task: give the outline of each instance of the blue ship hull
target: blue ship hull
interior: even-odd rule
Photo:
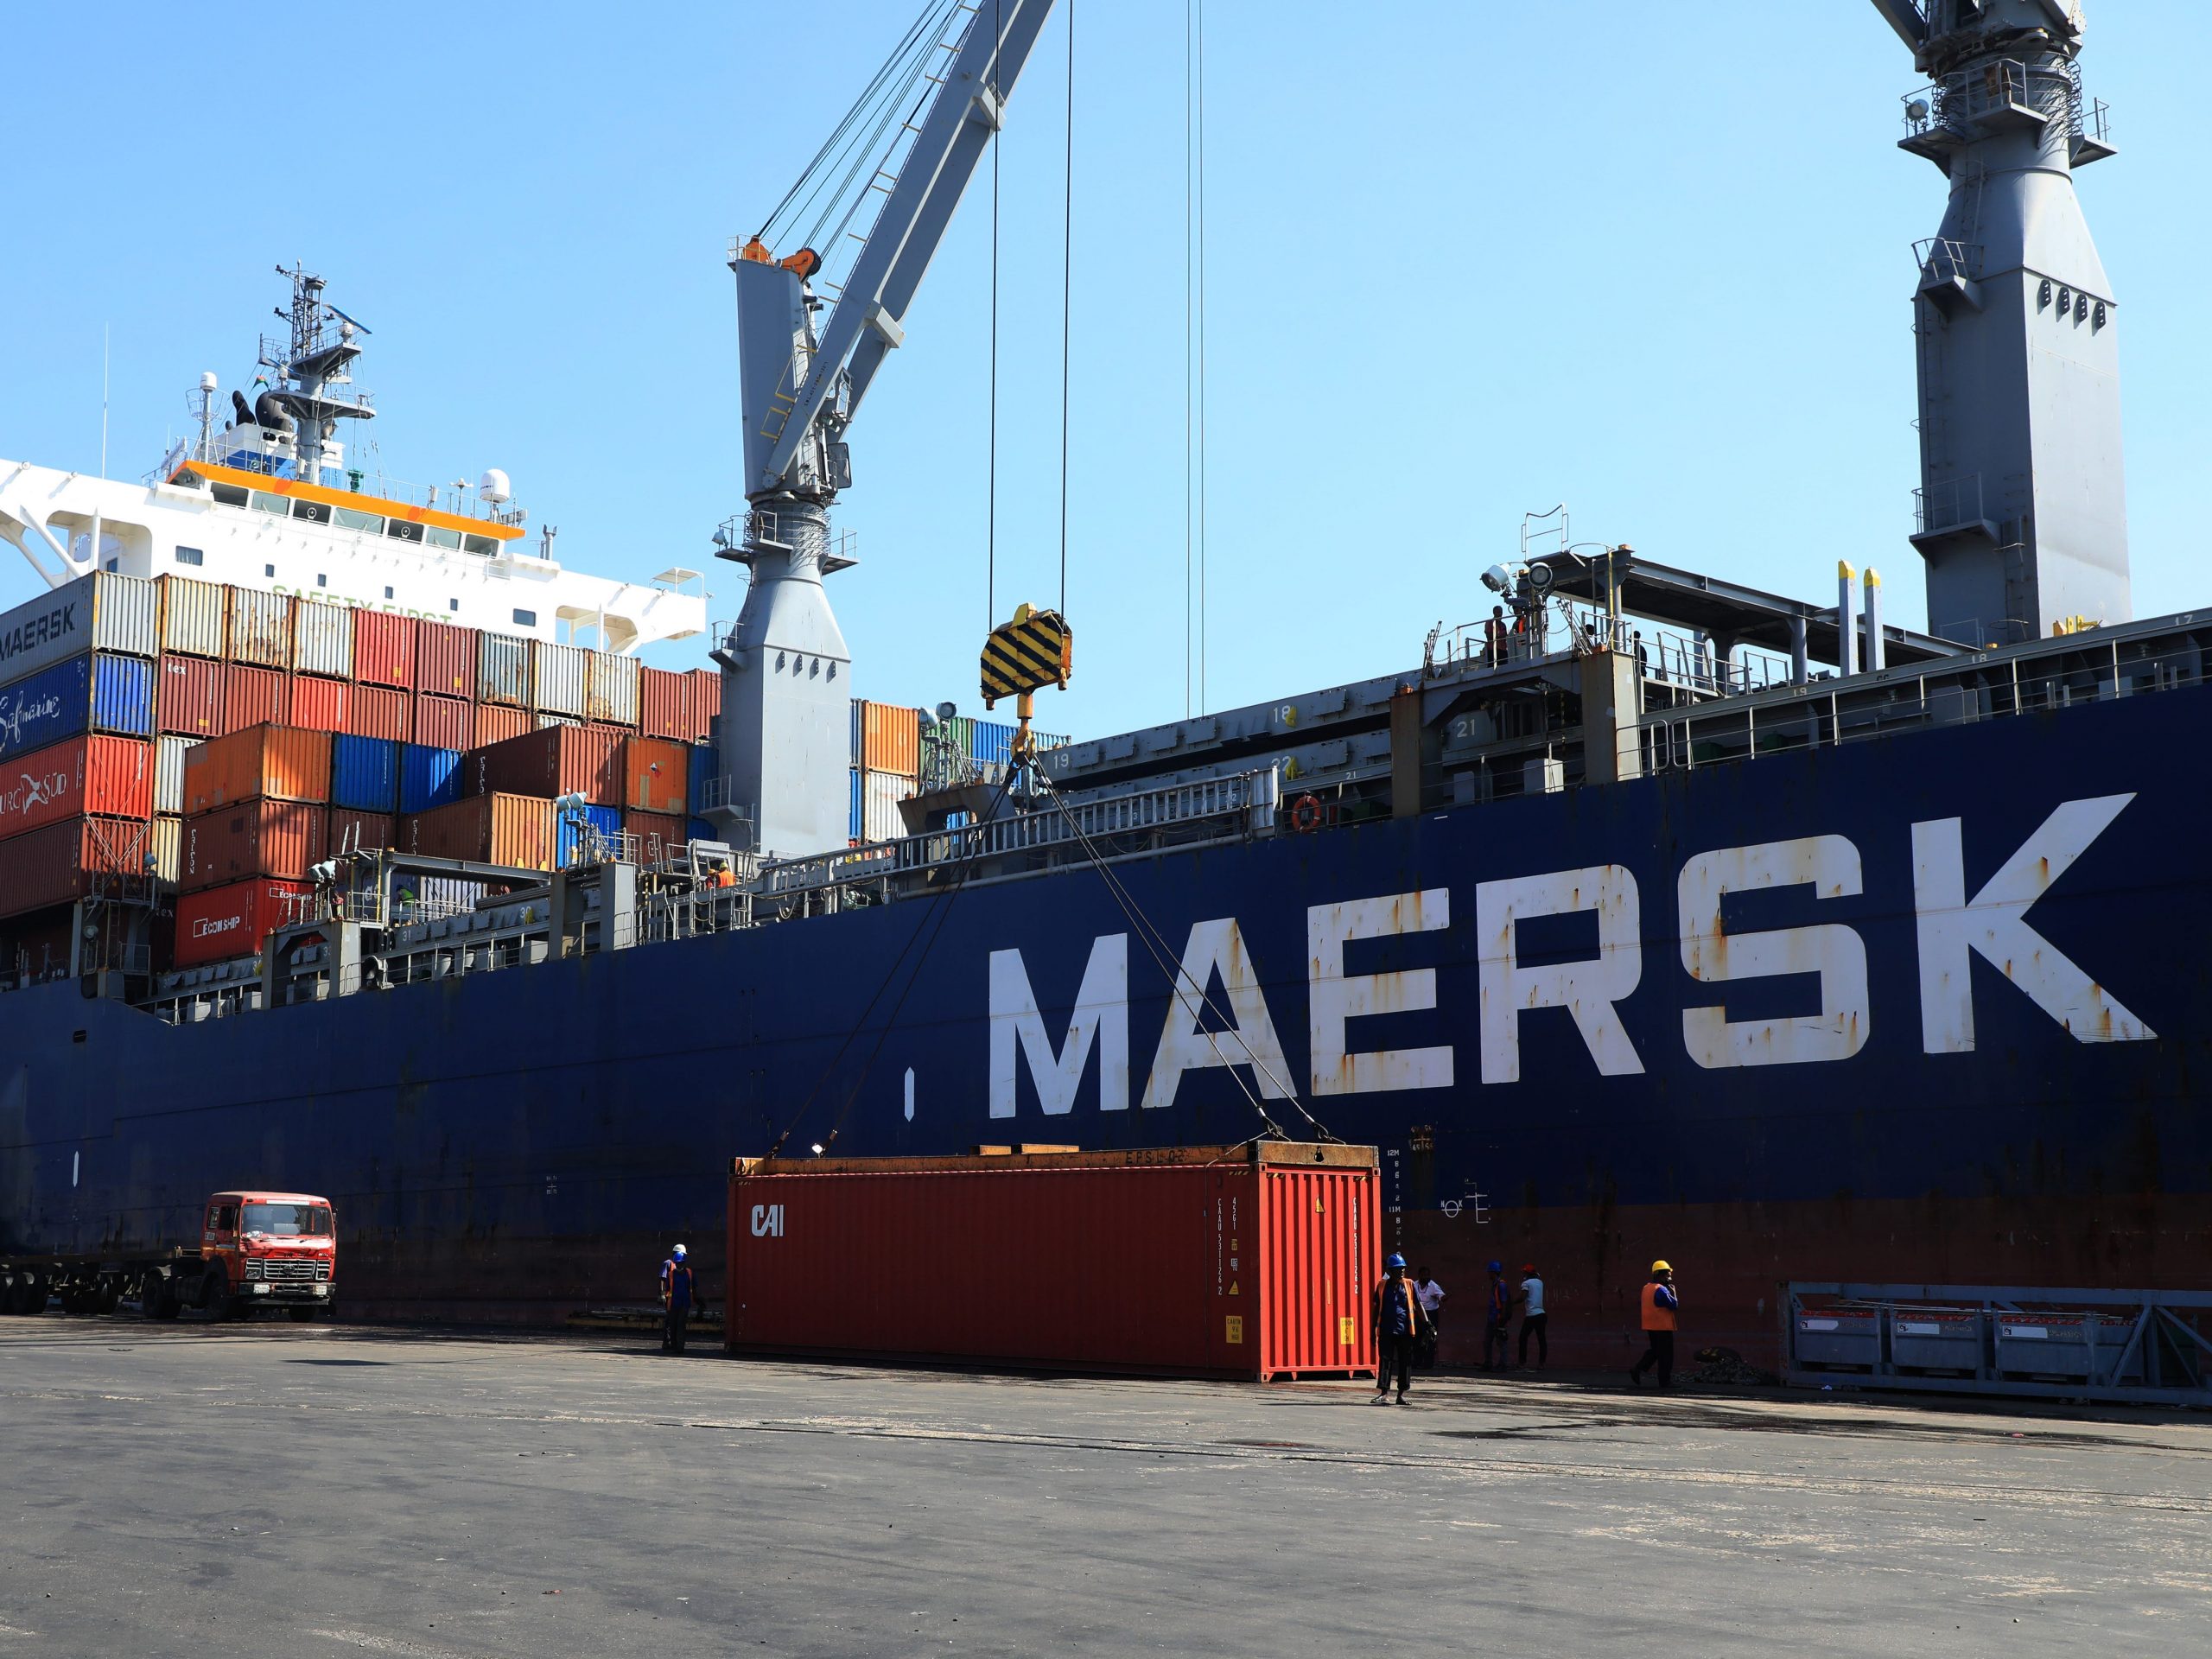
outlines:
[[[2212,691],[2186,690],[1115,865],[1135,912],[1208,979],[1211,1009],[1195,1024],[1133,918],[1096,869],[1082,868],[856,912],[179,1027],[60,985],[0,997],[0,1247],[86,1253],[191,1233],[202,1195],[240,1182],[316,1191],[338,1205],[349,1308],[467,1317],[556,1317],[591,1303],[645,1300],[661,1249],[680,1236],[715,1262],[729,1157],[833,1142],[839,1154],[941,1154],[1018,1141],[1099,1147],[1236,1141],[1274,1123],[1382,1147],[1395,1228],[1472,1307],[1484,1260],[1539,1261],[1569,1357],[1614,1352],[1649,1256],[1666,1253],[1681,1272],[1692,1333],[1760,1347],[1783,1278],[2173,1286],[2203,1283],[2212,1230],[2211,982],[2212,891],[2202,858]]]

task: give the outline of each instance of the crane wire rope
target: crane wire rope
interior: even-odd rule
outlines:
[[[1059,486],[1059,611],[1065,616],[1067,605],[1067,540],[1071,287],[1071,243],[1076,0],[1067,0],[1066,105],[1064,162],[1062,358]]]
[[[1194,15],[1193,48],[1195,58],[1196,230],[1193,239],[1196,259],[1196,430],[1198,617],[1198,707],[1202,715],[1207,708],[1208,636],[1206,327],[1205,0],[1192,0]]]
[[[989,291],[989,381],[987,537],[987,635],[995,626],[995,547],[999,361],[999,316],[1001,230],[1001,156],[1003,132],[1002,124],[990,137],[992,163],[991,221],[991,265]],[[988,85],[995,107],[1002,110],[998,87],[999,46],[1004,39],[1000,29],[1000,0],[992,0],[994,41]]]

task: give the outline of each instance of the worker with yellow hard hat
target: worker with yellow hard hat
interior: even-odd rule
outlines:
[[[1679,1303],[1669,1262],[1662,1258],[1652,1262],[1649,1278],[1641,1294],[1641,1325],[1647,1340],[1647,1350],[1628,1373],[1631,1387],[1640,1389],[1644,1371],[1656,1366],[1660,1389],[1670,1389]]]

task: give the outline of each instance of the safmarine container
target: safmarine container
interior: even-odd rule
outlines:
[[[93,816],[143,819],[152,816],[156,779],[152,746],[140,739],[85,734],[17,758],[0,772],[0,840],[73,817]]]
[[[292,604],[289,595],[233,587],[230,591],[226,653],[230,662],[283,671],[291,666]]]
[[[153,581],[98,572],[72,582],[0,614],[0,683],[14,682],[45,668],[95,650],[147,658],[158,655],[158,594]]]
[[[221,662],[179,655],[162,655],[156,669],[156,731],[204,738],[221,734],[223,730],[227,671]]]
[[[689,743],[693,737],[690,706],[691,679],[687,674],[640,666],[639,674],[639,728],[645,735],[675,739]]]
[[[352,690],[341,729],[351,734],[397,742],[406,741],[412,723],[410,694],[393,688],[356,684]]]
[[[415,699],[409,741],[418,745],[462,751],[474,746],[474,705],[463,699],[420,694]]]
[[[352,677],[354,652],[354,610],[350,607],[302,597],[294,606],[293,668],[297,674],[345,680]]]
[[[355,687],[342,680],[297,676],[290,681],[288,702],[289,716],[291,725],[335,733],[345,729]]]
[[[470,702],[477,694],[477,631],[466,626],[418,620],[416,633],[415,687],[417,692]]]
[[[721,711],[721,681],[719,670],[695,669],[686,675],[690,683],[691,741],[702,743],[709,741],[714,736],[714,724]]]
[[[388,612],[364,609],[355,613],[353,676],[358,683],[407,690],[414,689],[416,646],[415,618]]]
[[[289,723],[289,682],[287,675],[276,669],[233,663],[225,670],[225,704],[222,732],[226,734],[263,723]]]
[[[638,725],[639,717],[640,665],[636,658],[599,651],[588,652],[588,683],[586,714],[591,721],[631,728]]]
[[[527,709],[531,702],[532,640],[512,636],[483,632],[478,641],[477,701]]]
[[[187,752],[201,740],[172,735],[156,739],[152,812],[179,817],[183,812],[183,778]]]
[[[310,884],[258,878],[181,895],[177,900],[174,957],[176,967],[190,967],[257,954],[270,931],[289,922],[296,909],[292,901],[313,893]]]
[[[195,891],[257,875],[297,881],[309,880],[314,866],[327,855],[327,808],[320,804],[290,800],[255,799],[184,818],[181,832],[177,881],[180,892]]]
[[[251,799],[270,798],[318,803],[329,799],[333,739],[326,733],[297,728],[261,726],[202,743],[185,752],[181,809],[194,816]]]
[[[10,838],[0,859],[0,918],[86,898],[96,877],[143,874],[149,855],[150,828],[145,820],[79,817],[56,822]]]
[[[400,821],[397,835],[401,850],[420,855],[544,872],[554,868],[554,809],[549,799],[504,793],[474,796]]]
[[[155,580],[158,593],[158,644],[162,653],[188,655],[220,660],[226,654],[228,588],[221,584],[168,573]]]
[[[95,653],[58,664],[0,689],[0,759],[34,751],[86,731],[152,737],[154,664],[140,658]]]
[[[581,862],[594,861],[612,849],[613,838],[622,832],[622,814],[617,807],[594,805],[555,809],[555,868],[564,869]]]
[[[397,819],[393,814],[333,807],[328,813],[327,852],[333,857],[341,853],[363,849],[391,848],[394,843]]]
[[[591,653],[582,648],[538,642],[534,648],[531,674],[531,708],[539,712],[584,718],[589,696]]]
[[[360,811],[388,814],[397,810],[400,791],[400,744],[386,740],[340,733],[330,740],[330,781],[328,800],[332,805]]]
[[[524,734],[533,728],[532,718],[525,709],[489,703],[480,703],[474,708],[469,748],[482,748]]]
[[[623,744],[624,789],[621,804],[628,810],[683,816],[687,809],[690,755],[685,745],[669,740],[630,736]]]
[[[467,757],[461,789],[464,795],[500,792],[537,796],[548,799],[575,793],[592,804],[619,807],[624,798],[623,732],[590,727],[559,725],[539,729],[472,753]]]
[[[457,749],[409,744],[400,749],[398,810],[405,814],[421,813],[460,799],[462,753]]]
[[[734,1160],[728,1191],[726,1342],[732,1352],[949,1360],[1259,1380],[1308,1376],[1372,1376],[1376,1365],[1369,1297],[1381,1274],[1377,1152],[1372,1147],[1256,1141],[1242,1146],[924,1159]]]

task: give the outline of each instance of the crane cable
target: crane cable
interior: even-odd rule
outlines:
[[[1002,124],[992,133],[991,260],[989,308],[989,385],[987,532],[987,596],[986,635],[996,626],[995,598],[995,556],[999,332],[1001,154],[1003,134]],[[999,50],[1004,38],[1000,29],[1000,0],[992,0],[994,39],[988,85],[996,109],[1004,111],[998,88]]]
[[[1067,0],[1066,111],[1064,161],[1062,373],[1060,424],[1059,513],[1059,611],[1065,616],[1067,607],[1067,548],[1071,281],[1075,41],[1075,0]]]

